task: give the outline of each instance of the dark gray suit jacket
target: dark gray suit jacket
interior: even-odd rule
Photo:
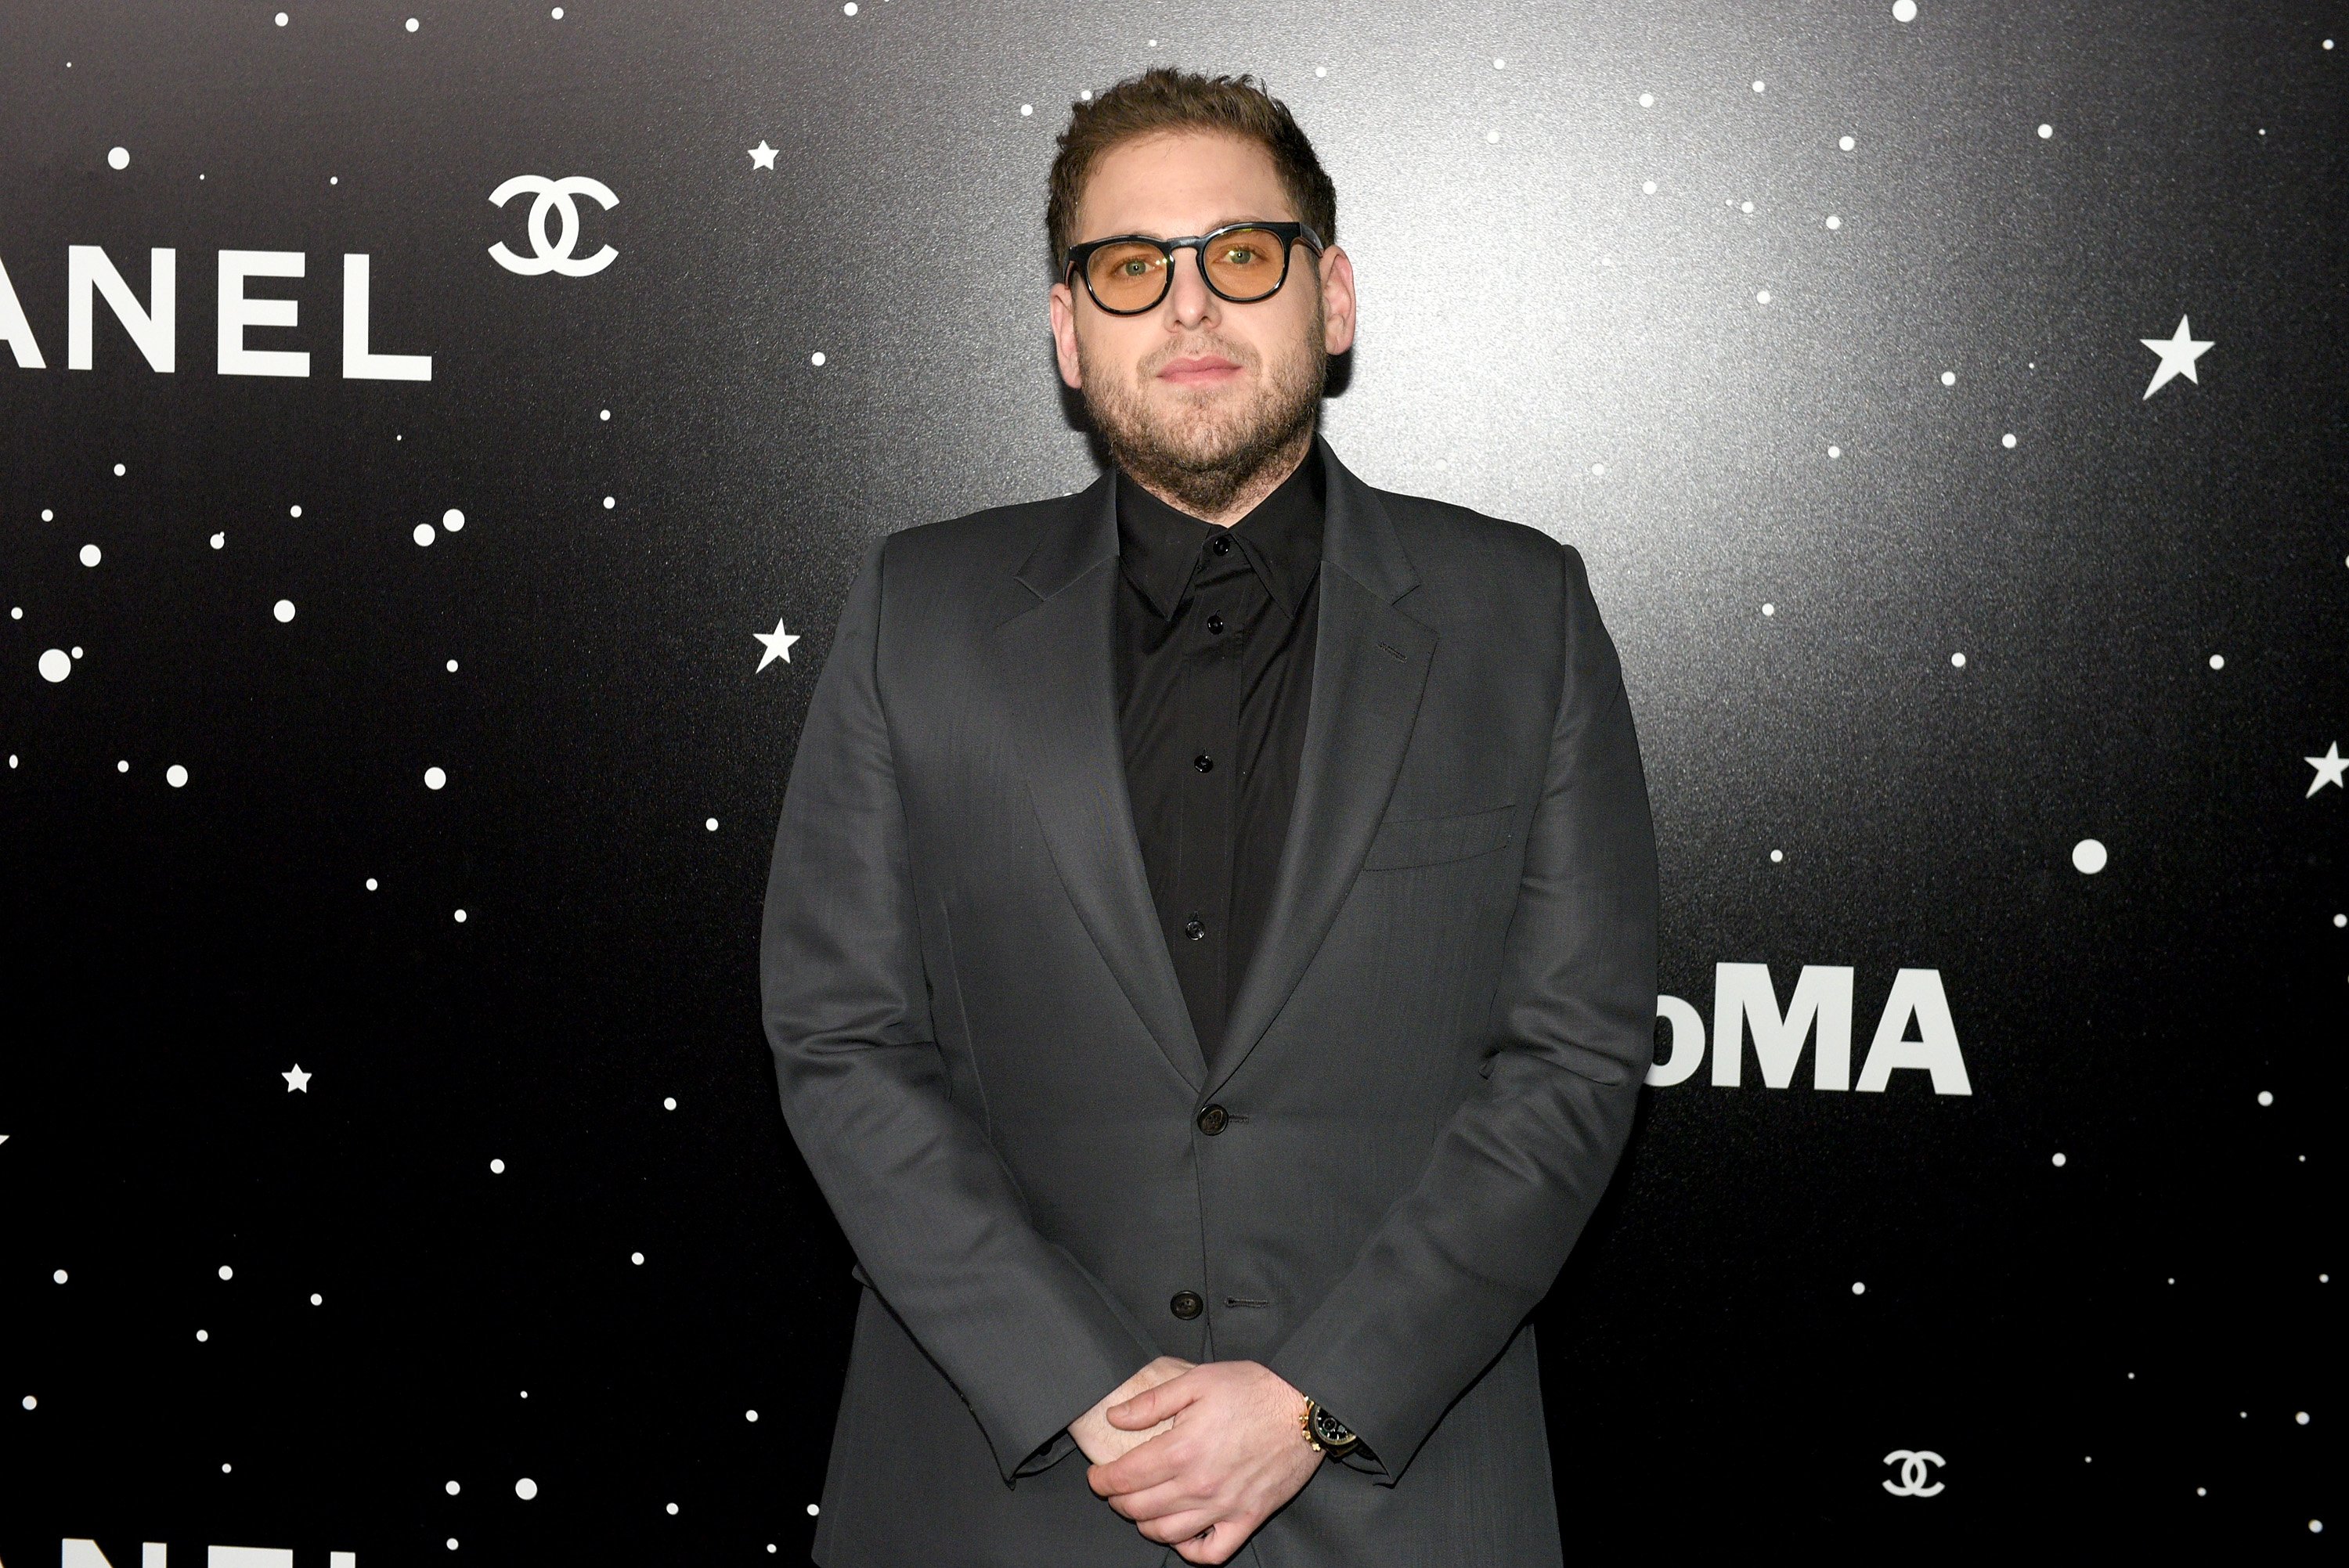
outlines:
[[[1329,488],[1315,664],[1299,782],[1266,927],[1220,1041],[1196,1039],[1149,896],[1123,780],[1109,643],[1118,572],[1112,475],[1077,494],[900,531],[867,550],[821,673],[789,779],[766,895],[761,958],[764,1017],[787,1122],[857,1255],[864,1291],[814,1548],[831,1568],[940,1563],[1147,1564],[1176,1561],[1092,1494],[1065,1426],[1155,1355],[1261,1361],[1356,1428],[1379,1461],[1328,1465],[1249,1543],[1266,1566],[1555,1563],[1560,1551],[1529,1312],[1548,1288],[1617,1163],[1653,1043],[1659,890],[1649,800],[1619,664],[1575,552],[1531,528],[1364,485],[1316,438]],[[1189,1321],[1169,1307],[1183,1291],[1205,1299]],[[1198,1117],[1212,1103],[1229,1119],[1211,1135]]]

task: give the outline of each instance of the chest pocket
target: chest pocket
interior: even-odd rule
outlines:
[[[1516,807],[1512,803],[1468,813],[1430,818],[1388,820],[1380,824],[1363,863],[1365,870],[1391,869],[1440,863],[1473,857],[1502,847],[1512,841]]]

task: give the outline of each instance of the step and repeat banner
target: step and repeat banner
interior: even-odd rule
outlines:
[[[1256,74],[1294,110],[1332,174],[1362,305],[1323,429],[1365,480],[1529,524],[1579,547],[1622,656],[1660,829],[1665,920],[1657,1058],[1626,1163],[1539,1318],[1562,1516],[1577,1551],[2059,1541],[2320,1553],[2338,1480],[2339,1109],[2349,940],[2349,460],[2344,442],[2348,15],[2329,5],[1841,3],[611,0],[7,0],[0,13],[0,1563],[90,1567],[804,1562],[849,1339],[854,1263],[782,1127],[757,1010],[758,909],[798,727],[861,551],[884,531],[1087,485],[1103,459],[1051,362],[1043,180],[1071,105],[1152,64]]]

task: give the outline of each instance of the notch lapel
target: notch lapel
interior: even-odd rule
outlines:
[[[1383,506],[1317,434],[1313,459],[1324,461],[1326,506],[1314,665],[1299,773],[1265,924],[1208,1069],[1206,1095],[1216,1093],[1254,1050],[1317,952],[1360,868],[1398,776],[1437,643],[1436,632],[1393,606],[1418,581]]]
[[[1071,512],[1051,521],[1016,574],[1039,601],[995,628],[997,661],[1018,748],[1040,827],[1069,897],[1113,975],[1174,1068],[1195,1091],[1206,1077],[1206,1063],[1151,897],[1128,793],[1115,702],[1112,655],[1118,556],[1113,469],[1070,500]]]

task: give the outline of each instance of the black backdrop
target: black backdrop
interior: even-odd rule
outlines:
[[[2339,1470],[2334,1144],[2349,958],[2344,789],[2321,760],[2349,738],[2341,12],[2330,5],[1290,3],[710,4],[5,0],[0,15],[0,1563],[139,1561],[139,1542],[280,1548],[265,1563],[803,1561],[854,1305],[849,1257],[781,1128],[756,1014],[757,906],[795,730],[859,548],[880,531],[1088,483],[1101,460],[1050,370],[1041,181],[1069,102],[1152,62],[1263,73],[1333,171],[1364,318],[1324,428],[1358,473],[1543,528],[1581,547],[1626,665],[1663,848],[1664,991],[1688,1004],[1620,1176],[1542,1317],[1563,1513],[1576,1548],[2045,1540],[2315,1553]],[[1851,1090],[1818,1088],[1816,1040],[1775,1088],[1776,1010],[1848,993]],[[307,376],[223,373],[221,252],[298,255],[246,281],[233,349],[307,352]],[[346,375],[346,255],[367,257],[367,353],[429,356],[429,379]],[[541,268],[515,177],[570,181],[578,234]],[[173,327],[154,329],[156,248],[171,252]],[[1738,1085],[1714,1081],[1728,1017],[1746,1035]]]

